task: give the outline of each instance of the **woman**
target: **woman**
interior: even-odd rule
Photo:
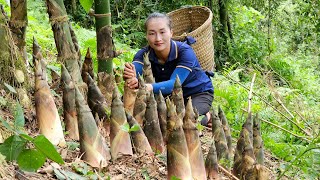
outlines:
[[[185,42],[180,42],[172,40],[172,26],[170,18],[166,15],[161,13],[151,13],[145,21],[146,37],[148,45],[137,52],[132,63],[125,63],[123,78],[131,78],[131,80],[127,82],[128,87],[133,89],[138,87],[137,74],[142,74],[143,64],[143,55],[149,51],[149,59],[151,63],[152,70],[156,83],[150,84],[146,84],[148,91],[152,91],[157,95],[161,89],[162,94],[166,95],[171,94],[174,84],[176,76],[177,74],[179,76],[182,86],[184,98],[185,100],[191,96],[193,105],[198,111],[200,115],[205,115],[201,122],[202,125],[208,125],[211,116],[209,112],[213,99],[213,91],[214,89],[211,80],[201,68],[197,58],[192,48]]]

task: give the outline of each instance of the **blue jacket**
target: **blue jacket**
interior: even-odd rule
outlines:
[[[152,84],[154,93],[157,94],[161,90],[162,94],[166,95],[171,94],[177,74],[179,77],[182,85],[184,97],[187,97],[194,94],[202,92],[209,92],[213,93],[214,88],[213,87],[211,80],[202,69],[194,52],[191,46],[189,46],[186,42],[182,42],[171,40],[171,47],[167,61],[163,65],[159,62],[153,49],[149,46],[147,46],[138,51],[134,57],[133,62],[136,69],[136,73],[142,75],[143,63],[143,55],[149,51],[149,58],[151,65],[154,78],[156,83]]]

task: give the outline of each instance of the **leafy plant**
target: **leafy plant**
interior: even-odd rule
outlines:
[[[139,125],[138,124],[134,124],[131,128],[130,126],[127,122],[121,126],[121,129],[126,132],[131,133],[129,132],[134,132],[139,130]]]
[[[17,103],[15,111],[14,119],[14,123],[13,127],[8,124],[1,116],[0,120],[5,127],[9,130],[15,134],[5,140],[3,144],[0,145],[0,153],[6,156],[6,160],[11,161],[16,161],[21,169],[27,171],[35,171],[42,166],[45,162],[46,158],[50,159],[58,163],[63,164],[64,162],[60,155],[56,150],[50,141],[43,135],[39,135],[33,138],[23,132],[23,129],[25,122],[22,106],[18,103]]]

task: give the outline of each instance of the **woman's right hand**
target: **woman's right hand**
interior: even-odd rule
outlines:
[[[138,88],[138,79],[136,77],[136,73],[134,65],[131,63],[125,63],[124,74],[123,72],[123,77],[125,80],[126,85],[131,89],[135,89]]]
[[[125,63],[124,71],[123,76],[124,79],[129,79],[135,77],[136,77],[136,73],[134,65],[131,63]]]

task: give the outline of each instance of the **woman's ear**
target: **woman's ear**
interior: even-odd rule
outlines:
[[[170,33],[171,37],[173,37],[173,30],[171,28]]]

